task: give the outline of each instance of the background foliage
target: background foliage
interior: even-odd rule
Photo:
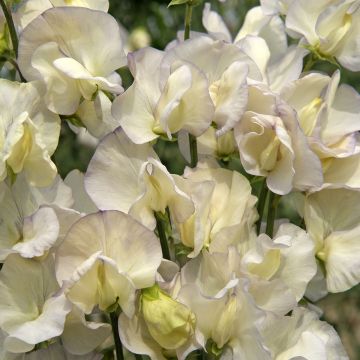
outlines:
[[[151,46],[162,49],[175,38],[178,30],[183,29],[184,10],[182,6],[167,7],[169,0],[150,1],[146,0],[111,0],[110,12],[124,27],[130,34],[137,29],[144,29],[149,33],[151,40]],[[360,359],[360,285],[345,293],[330,295],[317,304],[324,310],[324,319],[335,326],[341,337],[351,359]],[[70,171],[75,168],[85,171],[88,163],[94,151],[94,147],[82,144],[77,140],[77,136],[72,132],[66,123],[63,123],[60,144],[54,158],[60,173],[63,177]],[[249,8],[258,5],[258,0],[227,0],[224,4],[216,0],[210,0],[211,7],[222,15],[233,35],[237,33]],[[157,144],[156,149],[163,162],[168,168],[171,173],[182,173],[185,163],[178,151],[176,144],[161,141]],[[342,68],[342,81],[353,85],[360,93],[360,74],[347,71]],[[202,5],[194,9],[192,29],[196,31],[204,31],[201,21],[202,11]],[[331,74],[336,70],[335,66],[323,63],[317,65],[316,69]],[[224,165],[233,168],[239,168],[239,164],[236,160]],[[281,212],[287,217],[292,216],[289,209],[283,206]],[[131,79],[125,73],[125,86],[130,84]]]

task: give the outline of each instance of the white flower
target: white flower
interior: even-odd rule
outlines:
[[[308,360],[346,360],[348,359],[340,339],[337,333],[330,325],[325,322],[318,320],[318,314],[300,307],[294,309],[291,315],[272,319],[268,324],[263,333],[267,344],[272,353],[272,359],[277,360],[301,359]]]
[[[107,12],[109,7],[109,0],[26,0],[15,10],[17,11],[13,14],[14,20],[20,31],[20,32],[32,21],[38,16],[45,11],[53,7],[64,6],[69,6],[84,7],[96,10]]]
[[[128,55],[129,66],[135,80],[128,90],[114,101],[112,111],[114,118],[118,120],[126,134],[134,143],[141,144],[151,141],[162,135],[171,139],[173,134],[183,129],[196,136],[202,134],[210,125],[213,114],[213,108],[210,96],[208,92],[208,82],[203,73],[190,61],[171,61],[166,63],[167,69],[163,63],[164,53],[152,48],[145,48]]]
[[[25,180],[23,176],[19,176],[13,186],[9,186],[4,182],[0,184],[0,197],[2,206],[0,208],[0,261],[5,260],[8,255],[15,252],[19,253],[24,257],[42,256],[48,250],[57,242],[61,241],[69,226],[81,216],[75,211],[69,209],[73,202],[70,189],[57,177],[53,184],[46,188],[38,188],[30,186]]]
[[[208,82],[208,91],[215,108],[215,113],[211,115],[213,121],[216,125],[217,129],[216,134],[221,135],[233,128],[239,120],[245,109],[247,101],[247,78],[261,80],[262,77],[258,68],[254,62],[242,51],[235,45],[225,43],[219,40],[215,40],[205,36],[201,36],[196,38],[185,41],[168,50],[164,60],[163,71],[168,71],[172,63],[177,62],[184,62],[193,64],[205,74]]]
[[[248,253],[244,255],[244,260],[250,273],[258,276],[263,279],[269,280],[280,279],[286,286],[290,288],[297,301],[300,301],[304,294],[307,286],[316,273],[317,269],[315,260],[314,245],[313,241],[305,231],[298,227],[292,224],[281,224],[272,242],[264,233],[259,236],[256,247],[251,248]]]
[[[156,224],[154,212],[165,213],[167,207],[169,207],[171,214],[175,217],[176,221],[183,222],[195,211],[191,198],[177,187],[173,178],[159,160],[150,144],[137,145],[131,142],[120,129],[106,136],[98,147],[95,154],[90,163],[85,178],[85,187],[91,198],[101,210],[118,210],[129,214],[151,229],[155,228]]]
[[[154,233],[127,215],[117,211],[105,211],[85,216],[71,228],[63,242],[56,252],[56,275],[59,283],[65,287],[67,297],[76,305],[86,313],[90,313],[95,305],[99,305],[100,309],[104,310],[118,302],[124,312],[129,316],[134,315],[135,305],[135,290],[152,286],[155,281],[155,274],[161,262],[162,257],[160,243]]]
[[[360,282],[360,265],[359,256],[360,250],[359,235],[360,231],[358,206],[360,197],[360,192],[346,189],[326,189],[310,195],[305,200],[305,206],[304,217],[307,229],[315,243],[315,249],[317,257],[324,262],[327,287],[330,292],[340,292],[345,291],[356,285]]]
[[[32,350],[35,345],[42,342],[58,336],[63,332],[65,318],[71,309],[71,305],[66,299],[64,295],[57,295],[56,293],[59,289],[54,272],[52,259],[48,258],[45,262],[24,259],[17,255],[10,255],[4,264],[0,276],[0,326],[8,335],[4,342],[4,348],[11,352],[24,352]]]
[[[122,93],[121,80],[115,70],[125,65],[126,61],[119,28],[116,20],[106,13],[85,8],[71,7],[58,7],[49,9],[43,13],[27,26],[21,34],[19,41],[19,56],[18,60],[21,71],[27,80],[41,80],[45,83],[47,90],[44,100],[50,110],[59,114],[70,115],[76,112],[82,97],[89,101],[99,89],[117,93]],[[108,41],[111,36],[112,42]]]
[[[41,101],[41,93],[38,83],[19,83],[1,79],[0,82],[0,93],[1,91],[0,104],[2,110],[0,118],[0,182],[8,175],[7,166],[14,174],[18,174],[23,171],[26,177],[31,184],[38,186],[48,186],[56,176],[57,170],[50,157],[54,152],[57,146],[60,130],[60,118],[56,115],[47,110]]]
[[[360,71],[358,36],[360,23],[360,10],[358,0],[337,1],[331,0],[325,0],[310,2],[306,0],[295,0],[289,5],[286,21],[286,27],[293,32],[295,36],[304,38],[303,42],[320,58],[330,58],[334,57],[346,68],[353,71]]]
[[[311,150],[306,138],[299,125],[295,111],[269,91],[259,86],[251,86],[248,109],[235,129],[235,136],[238,146],[242,164],[247,172],[251,174],[266,177],[267,186],[275,193],[283,195],[288,193],[294,189],[299,190],[304,190],[321,186],[323,180],[320,160]]]
[[[195,211],[193,215],[183,223],[175,222],[182,244],[194,250],[188,255],[193,258],[199,254],[203,247],[208,248],[212,251],[226,251],[228,245],[239,243],[240,239],[247,238],[254,229],[254,224],[257,218],[257,212],[255,208],[256,199],[251,193],[251,188],[247,179],[237,172],[219,168],[211,168],[203,164],[203,166],[193,169],[186,168],[184,175],[185,179],[178,177],[175,178],[177,184],[183,191],[191,196],[195,206]]]

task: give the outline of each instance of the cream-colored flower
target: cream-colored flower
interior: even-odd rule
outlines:
[[[17,9],[13,16],[16,24],[18,27],[19,31],[22,31],[28,24],[45,11],[53,7],[64,6],[70,6],[83,7],[91,9],[96,10],[107,12],[109,7],[109,0],[25,0]]]
[[[281,100],[277,96],[260,86],[251,86],[248,109],[235,129],[235,136],[238,146],[242,164],[247,172],[254,175],[266,177],[267,186],[275,193],[283,195],[293,190],[304,190],[321,186],[323,181],[321,165],[320,160],[310,148],[306,137],[300,127],[296,113],[292,108]]]
[[[312,2],[305,0],[293,0],[289,6],[286,21],[287,28],[291,30],[296,37],[303,37],[303,43],[307,46],[320,58],[336,58],[342,66],[353,71],[359,71],[360,69],[358,38],[358,34],[360,30],[360,9],[358,0],[347,0],[343,1],[333,0],[324,0]]]
[[[129,214],[151,229],[155,229],[156,223],[154,212],[165,213],[167,206],[177,222],[184,222],[194,211],[194,206],[190,197],[178,188],[172,176],[161,163],[150,144],[135,145],[120,129],[106,136],[98,147],[94,156],[89,165],[85,179],[85,187],[91,198],[101,210],[118,210]]]
[[[257,219],[257,212],[255,208],[256,198],[251,193],[251,187],[247,179],[237,172],[219,168],[211,168],[204,164],[203,167],[192,169],[187,168],[184,175],[184,179],[180,177],[175,178],[176,182],[181,189],[190,196],[194,203],[196,212],[183,223],[175,222],[182,244],[194,250],[188,255],[193,258],[199,254],[203,247],[208,248],[212,251],[226,251],[228,245],[237,243],[254,231],[254,224]]]
[[[321,160],[324,177],[324,186],[346,186],[360,188],[357,174],[358,170],[358,156],[360,149],[358,137],[359,126],[360,96],[353,88],[345,84],[339,85],[340,79],[340,72],[336,71],[332,77],[316,73],[309,74],[298,80],[291,83],[282,90],[281,97],[297,111],[299,122],[303,131],[308,138],[311,147]]]
[[[200,335],[196,335],[203,347],[210,338],[221,352],[230,347],[235,359],[241,358],[252,359],[270,359],[269,353],[263,343],[259,330],[265,318],[266,314],[255,302],[251,294],[250,282],[243,271],[240,257],[235,248],[231,247],[227,254],[219,253],[210,254],[206,251],[202,251],[202,256],[192,260],[183,267],[181,275],[181,282],[182,286],[179,291],[178,299],[189,307],[196,314],[196,327]]]
[[[180,62],[191,63],[203,72],[206,76],[208,84],[207,90],[210,94],[212,102],[215,108],[211,121],[216,124],[217,129],[216,133],[218,136],[232,129],[239,120],[246,107],[247,101],[247,79],[261,80],[262,76],[258,68],[249,56],[248,56],[234,44],[230,44],[220,40],[216,40],[206,36],[199,36],[199,37],[183,42],[169,49],[164,57],[163,71],[169,71],[173,62]]]
[[[120,76],[114,71],[126,64],[119,26],[114,18],[104,12],[78,7],[55,7],[44,12],[28,25],[20,35],[19,44],[19,55],[18,62],[22,73],[27,80],[40,80],[44,82],[47,89],[44,100],[50,110],[59,114],[70,115],[76,112],[81,99],[91,100],[98,90],[106,90],[117,94],[123,92]],[[112,42],[108,41],[110,36]],[[97,24],[96,28],[92,24]]]
[[[300,228],[292,224],[281,224],[272,242],[264,233],[260,235],[256,244],[244,256],[244,260],[248,271],[262,279],[270,281],[279,279],[291,290],[296,301],[300,301],[304,294],[308,284],[317,272],[317,266],[315,260],[314,243],[308,234]]]
[[[71,304],[68,302],[63,294],[57,294],[59,287],[55,277],[52,258],[50,257],[43,262],[32,260],[24,259],[15,254],[9,256],[2,269],[0,275],[0,326],[7,334],[4,344],[5,349],[11,352],[19,353],[29,351],[33,349],[35,345],[58,336],[63,332],[64,324],[66,315],[71,311]]]
[[[50,187],[42,188],[37,188],[28,184],[21,174],[11,187],[4,182],[0,184],[0,200],[2,205],[0,208],[0,261],[4,261],[9,254],[14,253],[20,253],[21,256],[29,258],[43,255],[52,247],[61,240],[70,226],[80,218],[80,213],[70,209],[73,203],[71,193],[71,189],[64,185],[59,176]]]
[[[190,61],[172,61],[163,63],[164,52],[151,48],[145,48],[129,55],[129,66],[135,80],[128,90],[114,101],[112,111],[114,118],[118,120],[128,137],[136,144],[142,144],[153,140],[162,135],[171,139],[173,134],[183,129],[196,136],[202,134],[210,125],[213,114],[213,105],[208,90],[208,82],[201,70]]]
[[[263,332],[266,344],[269,348],[272,354],[272,359],[277,360],[302,359],[307,360],[349,360],[347,356],[340,339],[334,328],[325,322],[319,320],[318,314],[301,307],[293,309],[291,316],[275,317],[269,321]]]
[[[318,258],[323,261],[325,268],[325,274],[328,290],[331,292],[340,292],[345,291],[356,285],[360,282],[360,269],[359,254],[360,250],[359,235],[360,230],[359,221],[359,213],[357,209],[360,197],[360,192],[346,189],[325,189],[306,197],[305,202],[304,217],[307,230],[311,236],[315,243],[315,251]]]
[[[65,287],[66,294],[69,299],[86,313],[90,313],[95,306],[99,305],[100,309],[104,310],[117,303],[128,316],[133,316],[135,308],[135,290],[152,286],[155,281],[155,275],[162,259],[160,243],[154,233],[127,215],[117,211],[105,211],[85,216],[71,228],[63,242],[56,252],[56,275],[59,283]]]
[[[37,186],[48,186],[56,176],[57,170],[55,165],[50,158],[57,146],[60,130],[60,118],[56,115],[47,110],[41,100],[41,90],[38,83],[32,83],[24,84],[1,79],[0,82],[0,106],[2,110],[0,117],[0,181],[4,180],[9,173],[19,174],[20,172],[24,172],[26,177],[31,184]]]

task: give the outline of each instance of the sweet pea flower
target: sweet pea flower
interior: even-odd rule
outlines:
[[[280,96],[297,111],[300,125],[308,139],[311,147],[321,160],[324,177],[324,187],[335,186],[346,186],[354,188],[360,187],[357,175],[359,171],[359,153],[360,149],[358,137],[359,125],[360,96],[351,86],[344,84],[339,85],[340,79],[340,72],[336,71],[331,78],[326,75],[315,73],[309,74],[283,88]]]
[[[56,252],[56,276],[58,281],[64,288],[67,298],[88,315],[97,304],[101,310],[106,310],[112,305],[118,303],[126,314],[131,317],[135,310],[135,296],[136,290],[152,286],[155,281],[155,275],[162,258],[160,243],[154,233],[136,221],[128,215],[117,211],[105,211],[85,216],[72,226],[64,240]]]
[[[181,269],[181,285],[177,299],[192,309],[196,316],[196,328],[201,335],[197,336],[203,347],[211,339],[220,353],[230,347],[235,359],[243,357],[251,359],[270,359],[269,353],[263,343],[262,337],[259,331],[266,316],[265,312],[255,302],[250,291],[250,280],[243,271],[239,254],[234,247],[230,247],[227,253],[209,253],[204,250],[201,256],[191,260]]]
[[[325,274],[328,292],[340,292],[345,291],[356,285],[360,282],[359,247],[358,235],[360,230],[359,223],[359,217],[357,209],[359,198],[359,192],[347,189],[325,189],[306,197],[304,209],[304,218],[307,230],[315,243],[315,250],[317,258],[321,260],[325,267]]]
[[[226,249],[228,245],[239,242],[239,238],[246,237],[254,231],[254,224],[258,216],[255,207],[256,199],[251,193],[251,188],[249,183],[246,178],[237,172],[219,168],[213,168],[204,163],[193,169],[186,168],[184,178],[178,177],[175,178],[176,182],[181,189],[190,196],[194,203],[195,211],[185,222],[181,223],[175,221],[180,240],[183,244],[193,250],[189,253],[188,257],[196,257],[204,247],[214,251]]]
[[[19,255],[15,254],[9,256],[4,265],[0,274],[0,326],[7,334],[4,344],[5,349],[11,352],[20,353],[32,350],[36,344],[49,340],[60,335],[63,331],[66,316],[71,310],[71,305],[63,294],[58,294],[59,287],[55,277],[52,258],[50,257],[43,262],[21,258]]]
[[[272,192],[283,195],[293,190],[303,190],[320,187],[323,182],[322,170],[320,160],[310,148],[306,137],[299,125],[296,112],[277,96],[261,86],[251,86],[248,109],[235,129],[235,136],[238,146],[242,164],[247,172],[254,175],[265,176],[267,185]]]
[[[119,129],[104,138],[98,147],[89,165],[85,178],[85,187],[92,200],[102,210],[118,210],[129,214],[151,229],[155,229],[156,223],[154,212],[165,213],[168,206],[171,214],[179,222],[184,222],[194,211],[194,205],[189,196],[179,189],[172,176],[161,163],[150,144],[136,145]]]
[[[269,348],[272,354],[272,359],[277,360],[299,359],[310,360],[316,359],[319,360],[349,360],[339,337],[334,328],[325,322],[318,319],[319,317],[317,313],[308,310],[302,307],[299,307],[294,309],[290,316],[276,317],[272,319],[264,329],[262,333],[265,339],[265,343]]]
[[[44,100],[49,109],[57,114],[70,115],[75,113],[78,108],[81,99],[91,100],[98,90],[103,90],[119,94],[123,92],[120,76],[114,71],[126,64],[119,26],[113,17],[104,12],[78,7],[55,7],[44,12],[28,25],[20,35],[19,44],[19,55],[18,62],[22,73],[27,80],[42,80],[46,86],[46,92]],[[107,41],[111,36],[112,42]],[[92,25],[96,23],[96,28]]]
[[[315,260],[314,244],[312,238],[302,229],[292,224],[281,224],[272,241],[264,234],[260,235],[256,244],[244,256],[244,261],[248,271],[262,279],[271,281],[279,278],[292,292],[297,302],[300,301],[304,294],[308,284],[317,272],[317,266]]]
[[[323,0],[310,3],[306,0],[294,0],[290,4],[286,18],[286,27],[293,32],[296,37],[302,37],[302,43],[312,51],[320,58],[331,59],[336,58],[342,66],[352,71],[360,71],[358,37],[360,20],[360,10],[358,0],[335,1],[333,0]]]
[[[4,182],[0,184],[0,199],[2,205],[0,209],[0,261],[3,262],[10,253],[18,253],[27,258],[42,256],[56,243],[61,241],[67,230],[73,222],[79,219],[80,213],[70,209],[73,203],[71,189],[66,186],[58,176],[50,187],[42,188],[37,188],[28,184],[24,177],[20,175],[11,187]]]
[[[173,134],[183,129],[196,136],[202,134],[210,125],[213,114],[213,107],[208,90],[208,81],[200,69],[190,61],[170,61],[166,69],[161,65],[164,57],[164,52],[151,48],[145,48],[128,55],[129,67],[135,80],[128,90],[114,101],[112,111],[114,118],[118,120],[127,136],[136,144],[142,144],[156,139],[162,135],[171,139]]]
[[[96,10],[107,12],[109,7],[109,0],[26,0],[20,4],[13,16],[16,24],[20,32],[32,21],[41,14],[45,11],[53,7],[66,6],[70,6],[83,7],[91,9]]]
[[[56,115],[47,110],[41,100],[42,90],[38,83],[30,83],[24,84],[1,79],[0,82],[0,90],[2,95],[0,99],[0,105],[2,109],[0,131],[0,181],[4,180],[9,173],[18,174],[23,171],[26,177],[31,184],[37,186],[48,186],[56,176],[57,170],[50,157],[54,152],[57,146],[60,130],[60,118]]]

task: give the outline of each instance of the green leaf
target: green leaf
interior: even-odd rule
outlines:
[[[190,1],[188,0],[173,0],[169,3],[168,7],[176,5],[178,5],[186,4]]]
[[[203,0],[173,0],[169,3],[168,7],[175,5],[189,4],[187,5],[192,6],[194,7],[197,6],[201,4]]]
[[[168,7],[176,5],[178,5],[186,4],[190,1],[188,0],[171,0],[169,5],[168,6]]]

